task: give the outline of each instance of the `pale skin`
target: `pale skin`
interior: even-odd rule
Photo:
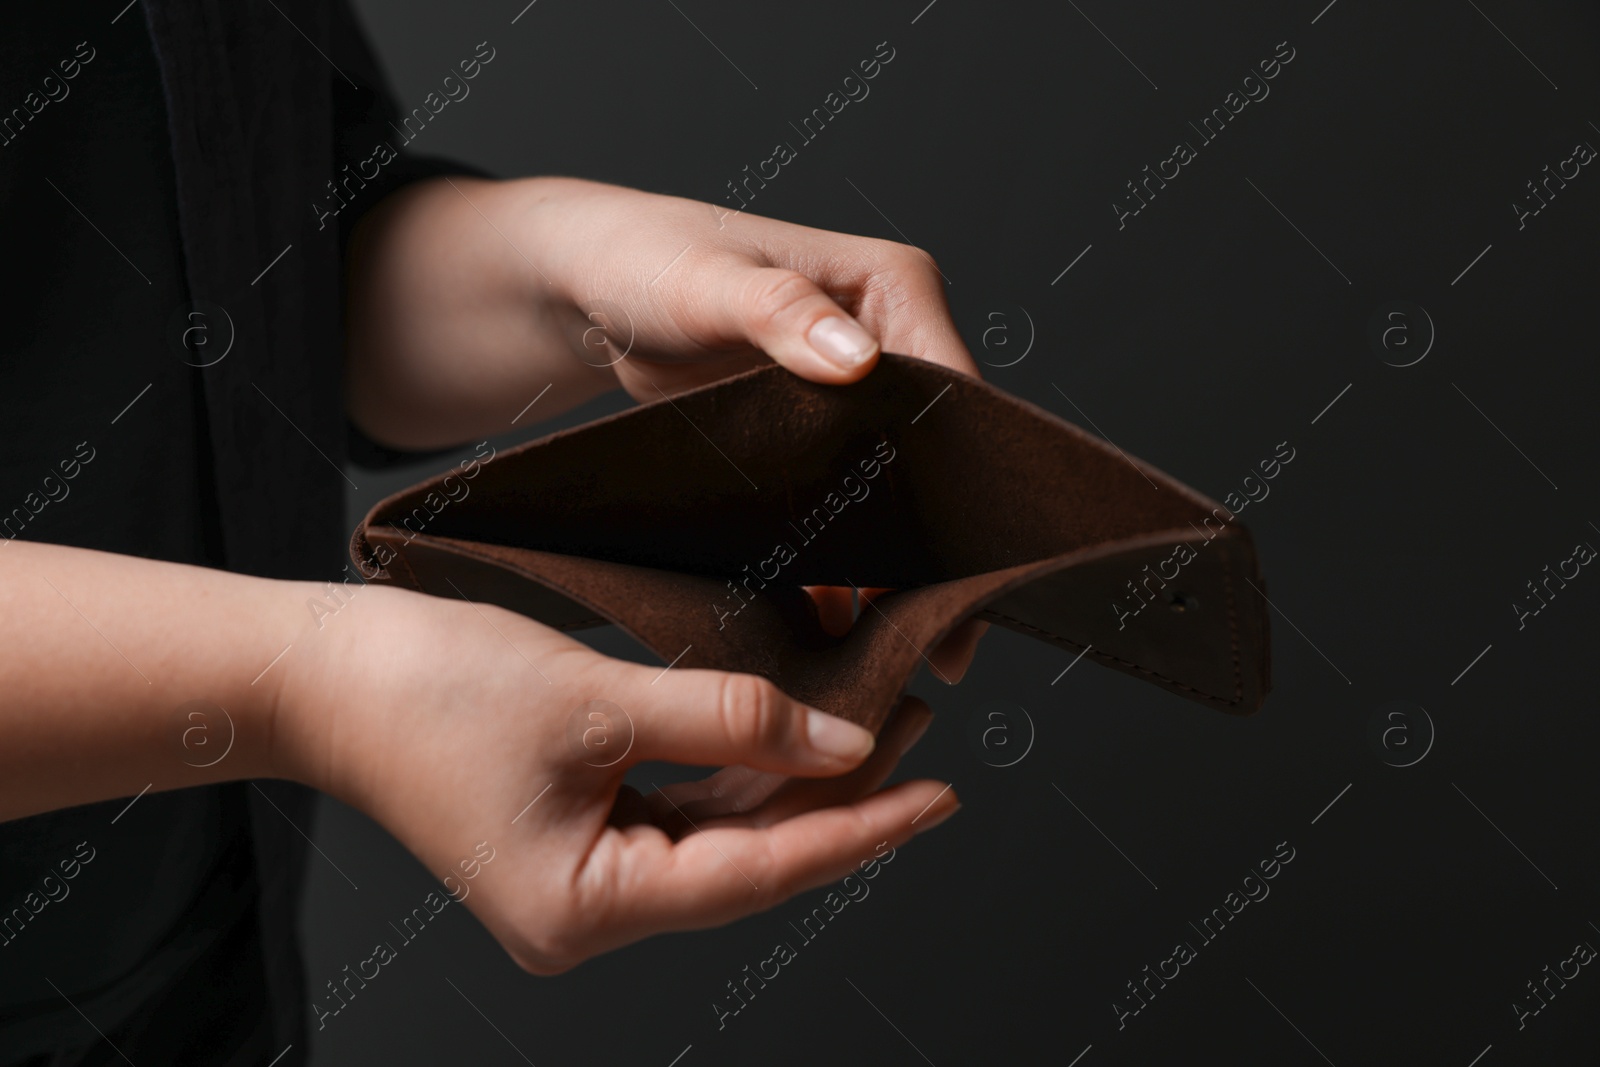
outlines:
[[[932,717],[924,703],[908,697],[879,736],[804,706],[756,676],[642,666],[604,657],[571,638],[506,610],[383,587],[362,588],[320,626],[306,604],[322,587],[15,540],[0,544],[0,819],[137,794],[231,780],[281,777],[317,788],[372,815],[442,879],[483,840],[496,850],[464,901],[524,969],[547,975],[654,933],[719,925],[842,877],[886,842],[895,847],[951,816],[960,803],[942,781],[917,780],[880,788]],[[349,270],[347,406],[353,420],[378,442],[406,449],[452,445],[500,433],[541,389],[536,420],[619,386],[646,402],[772,359],[811,381],[842,384],[866,375],[885,348],[977,373],[953,325],[932,260],[908,246],[815,230],[684,200],[558,177],[499,182],[454,177],[417,184],[380,203],[358,228]],[[573,709],[597,699],[624,709],[635,733],[627,758],[605,768],[567,738]],[[628,768],[645,759],[729,769],[643,798],[621,782]],[[941,675],[958,680],[971,660],[982,625],[966,624],[929,654]],[[814,589],[824,624],[838,632],[851,624],[850,590]],[[218,763],[205,764],[231,732],[233,745]],[[227,711],[193,718],[197,699]]]

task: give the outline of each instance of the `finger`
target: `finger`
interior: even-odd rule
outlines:
[[[671,784],[645,796],[643,800],[648,807],[656,824],[677,836],[691,829],[688,820],[708,819],[749,810],[760,804],[779,787],[792,779],[788,775],[732,765],[696,781]]]
[[[946,279],[931,255],[910,245],[868,238],[854,238],[842,246],[840,235],[812,230],[807,238],[786,248],[768,247],[768,254],[777,262],[789,262],[832,292],[853,294],[847,302],[863,326],[878,338],[884,350],[927,360],[979,378],[978,367],[960,336],[950,312],[945,291]]]
[[[742,765],[761,770],[808,776],[839,774],[860,764],[874,748],[873,735],[863,728],[793,700],[771,682],[758,676],[707,670],[676,670],[657,676],[651,683],[639,683],[648,669],[627,673],[633,691],[627,705],[635,730],[632,761],[662,760],[693,765]]]
[[[713,277],[714,298],[705,303],[709,331],[718,336],[743,338],[801,377],[823,383],[840,384],[857,380],[870,370],[880,350],[879,341],[811,279],[797,271],[734,260]]]
[[[692,795],[686,790],[663,789],[642,798],[650,813],[652,823],[674,841],[700,830],[702,822],[755,808],[786,783],[805,780],[774,772],[762,772],[747,768],[727,768],[696,784],[701,787],[699,794]]]
[[[728,767],[697,783],[683,783],[698,787],[695,791],[669,786],[643,798],[650,809],[656,824],[676,838],[711,825],[768,825],[801,812],[853,801],[880,787],[932,720],[932,711],[916,697],[906,697],[879,732],[874,753],[857,769],[840,777],[817,779],[798,778],[741,767]]]
[[[919,780],[893,786],[854,803],[806,813],[764,829],[718,828],[696,833],[662,851],[657,843],[637,837],[616,844],[648,850],[636,864],[623,862],[633,870],[622,899],[613,902],[617,910],[631,913],[632,925],[660,931],[702,928],[722,924],[773,906],[799,892],[842,878],[884,842],[897,848],[915,834],[936,826],[960,807],[953,790],[937,781]]]
[[[777,792],[792,793],[796,785],[817,781],[853,783],[848,790],[830,792],[809,803],[806,810],[852,800],[873,790],[885,780],[898,760],[923,732],[932,714],[920,700],[908,696],[879,732],[873,752],[857,770],[839,778],[819,779],[797,779],[782,773],[758,770],[745,766],[728,766],[702,779],[669,784],[641,797],[650,822],[677,838],[693,830],[702,822],[757,811]],[[859,781],[869,782],[864,786],[853,785]],[[915,721],[908,726],[908,716]]]
[[[789,778],[765,800],[741,813],[715,817],[704,811],[694,816],[701,831],[723,826],[767,827],[807,812],[855,802],[880,788],[925,733],[933,718],[933,712],[920,700],[908,697],[880,734],[874,754],[858,769],[840,777],[823,779]]]
[[[988,622],[970,617],[961,623],[929,653],[929,658],[939,675],[952,684],[959,683],[975,657],[977,645],[990,626]]]
[[[848,633],[854,621],[855,613],[853,593],[849,588],[834,586],[804,586],[818,609],[818,620],[825,632],[834,637],[841,637]]]
[[[863,324],[878,336],[885,350],[909,355],[942,365],[975,378],[982,377],[979,369],[961,337],[950,312],[941,276],[930,259],[919,268],[914,265],[873,284],[882,289],[882,296],[860,312]]]
[[[814,779],[798,779],[777,772],[761,771],[743,767],[731,767],[719,772],[706,781],[716,783],[705,794],[681,805],[679,811],[685,819],[700,823],[724,817],[741,815],[762,805],[776,792],[792,781],[810,781]],[[881,746],[881,735],[873,753],[862,766],[870,764]],[[688,829],[687,825],[678,829],[676,836],[680,836]]]

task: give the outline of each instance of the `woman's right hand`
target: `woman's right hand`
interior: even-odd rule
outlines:
[[[806,888],[841,877],[885,842],[895,845],[949,816],[958,803],[938,782],[912,781],[875,792],[930,718],[922,703],[907,699],[876,741],[852,724],[807,709],[755,676],[648,667],[612,660],[538,623],[499,608],[379,586],[347,587],[332,611],[324,587],[58,546],[19,542],[0,546],[0,723],[0,820],[121,797],[130,808],[144,793],[238,780],[286,777],[323,790],[377,818],[473,910],[522,966],[549,974],[652,933],[716,925],[768,907]],[[644,798],[622,783],[625,771],[645,760],[733,766],[705,783],[684,783]],[[609,701],[610,726],[588,718],[591,701]],[[720,789],[760,778],[758,795]]]
[[[453,889],[480,842],[492,849],[493,863],[477,864],[465,901],[520,965],[534,973],[556,974],[594,955],[659,932],[715,926],[773,906],[800,891],[839,879],[886,842],[894,847],[948,817],[959,805],[953,792],[939,781],[917,780],[877,790],[931,718],[923,703],[908,698],[877,739],[855,725],[801,705],[759,677],[702,670],[666,670],[610,659],[545,626],[497,607],[374,586],[360,589],[284,672],[276,697],[276,743],[284,772],[371,814]],[[671,799],[706,793],[684,785],[644,798],[622,782],[627,769],[647,760],[750,768],[717,776],[723,781],[774,773],[797,779],[737,815],[706,815],[716,807]]]

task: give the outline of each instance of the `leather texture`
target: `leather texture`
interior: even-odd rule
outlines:
[[[876,731],[937,642],[970,615],[980,617],[1229,713],[1255,712],[1270,687],[1268,607],[1251,537],[1226,508],[1084,431],[988,384],[912,358],[886,354],[871,374],[854,385],[825,387],[771,365],[534,441],[406,489],[375,506],[352,537],[352,557],[367,579],[504,607],[564,631],[614,623],[675,668],[711,668],[764,675],[795,698]],[[825,633],[803,585],[886,587],[842,638]]]

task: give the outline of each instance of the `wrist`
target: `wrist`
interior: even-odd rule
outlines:
[[[143,637],[151,651],[144,654],[136,642],[130,655],[146,666],[150,682],[135,698],[123,726],[124,758],[137,767],[145,764],[135,753],[149,751],[148,775],[160,789],[260,778],[297,778],[285,747],[279,695],[286,671],[302,643],[306,617],[304,603],[311,583],[273,580],[199,568],[181,568],[168,582],[174,585],[189,580],[185,595],[190,610],[166,628],[154,627]]]
[[[632,349],[636,327],[631,311],[611,298],[619,250],[626,247],[627,225],[615,226],[626,213],[605,210],[604,199],[619,190],[601,183],[568,177],[532,177],[499,182],[487,193],[509,221],[507,238],[520,253],[513,258],[517,278],[524,284],[520,304],[560,330],[575,374],[591,383],[596,394],[622,386],[615,367]]]
[[[419,662],[419,651],[411,646],[419,629],[426,629],[425,607],[432,598],[381,584],[348,582],[343,585],[297,583],[304,624],[292,650],[280,664],[282,671],[271,693],[265,720],[272,724],[271,759],[278,775],[311,787],[366,810],[375,797],[374,778],[383,762],[384,732],[394,722],[390,692],[405,692],[408,684],[399,676]]]
[[[392,194],[363,217],[351,240],[347,273],[346,406],[354,423],[377,442],[399,450],[448,447],[548,418],[618,386],[611,353],[593,350],[602,335],[575,296],[584,289],[572,280],[571,227],[559,224],[560,212],[577,209],[574,187],[583,184],[567,179],[490,180],[460,177],[424,180]],[[542,397],[533,413],[526,412],[535,397]]]
[[[334,631],[344,607],[367,588],[351,581],[341,585],[303,581],[269,581],[269,595],[277,610],[293,618],[293,625],[273,630],[284,635],[279,648],[249,684],[242,702],[252,723],[259,776],[286,779],[321,790],[327,786],[327,715],[319,698],[319,679],[326,675],[330,631]]]

